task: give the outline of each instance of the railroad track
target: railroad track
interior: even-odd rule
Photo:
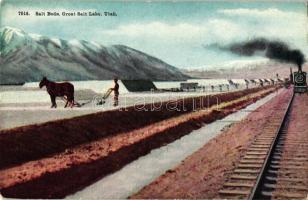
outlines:
[[[283,109],[277,107],[277,113],[269,121],[264,128],[263,133],[257,136],[255,140],[250,146],[244,156],[240,161],[228,180],[219,192],[220,198],[235,199],[303,199],[307,198],[308,190],[308,140],[307,133],[302,132],[288,133],[287,130],[290,119],[290,112],[294,96],[294,94]],[[296,137],[288,137],[288,134],[296,134]]]

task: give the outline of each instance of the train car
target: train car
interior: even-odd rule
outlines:
[[[291,82],[289,78],[285,78],[283,84],[285,88],[289,88],[291,84]]]
[[[294,72],[293,75],[294,89],[294,93],[304,93],[308,91],[307,89],[306,72],[300,71],[296,71],[298,72]]]

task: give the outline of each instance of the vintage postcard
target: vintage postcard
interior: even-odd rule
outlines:
[[[0,199],[233,199],[308,199],[308,89],[307,85],[308,23],[308,1],[182,1],[154,1],[48,0],[0,0]]]

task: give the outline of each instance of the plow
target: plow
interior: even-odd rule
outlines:
[[[112,89],[111,88],[107,90],[103,95],[104,96],[98,95],[94,96],[92,99],[82,103],[78,102],[75,100],[74,99],[73,106],[76,107],[82,107],[92,102],[93,102],[94,107],[96,105],[102,105],[106,103],[106,99],[108,99],[108,96],[109,98],[112,92]],[[64,102],[68,102],[66,101],[68,100],[66,96],[64,96],[61,98]]]

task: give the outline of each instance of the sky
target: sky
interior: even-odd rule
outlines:
[[[306,6],[305,2],[267,2],[221,1],[217,2],[211,1],[134,1],[64,0],[2,0],[0,15],[0,25],[14,27],[32,33],[70,40],[74,39],[92,41],[104,45],[123,44],[154,56],[170,64],[180,68],[202,68],[236,60],[262,59],[258,57],[243,57],[211,48],[211,44],[225,45],[234,42],[244,41],[258,37],[264,37],[270,39],[278,39],[286,42],[293,48],[298,48],[308,55],[308,36],[307,31],[308,27]],[[41,11],[50,12],[95,12],[115,12],[118,16],[103,16],[43,17],[35,16],[35,12]],[[19,16],[17,11],[28,11],[31,16]]]

